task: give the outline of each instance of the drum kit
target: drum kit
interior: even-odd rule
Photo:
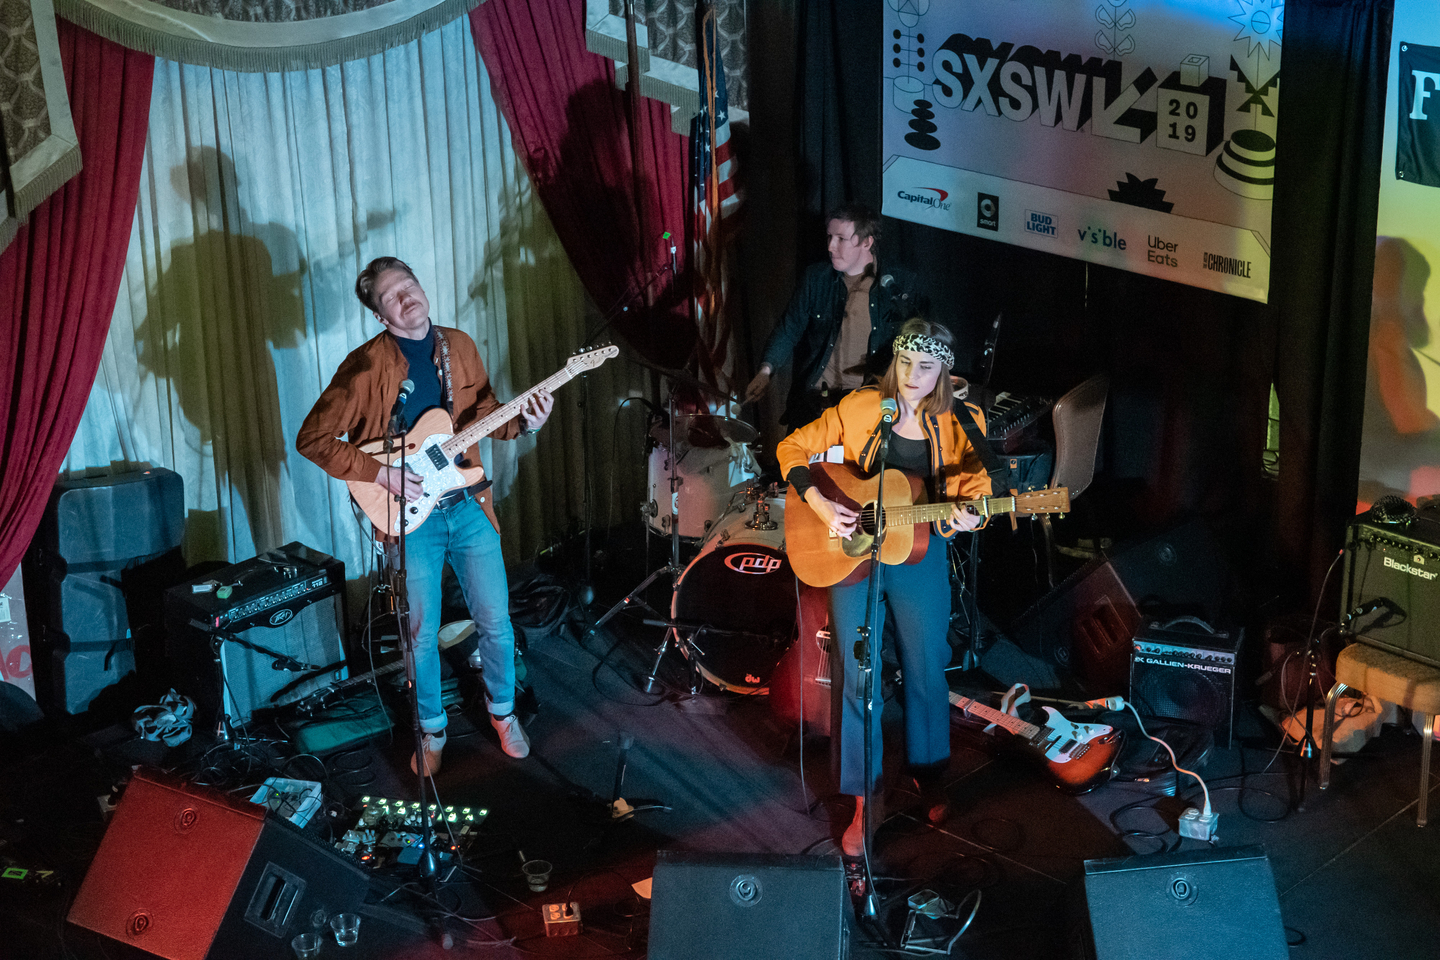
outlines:
[[[592,632],[626,608],[639,607],[649,615],[643,622],[666,629],[645,684],[647,693],[654,690],[661,661],[672,644],[689,660],[693,673],[692,691],[699,692],[700,678],[722,691],[766,695],[771,674],[797,634],[796,579],[784,550],[784,494],[780,484],[762,485],[752,447],[758,436],[754,427],[738,419],[707,413],[675,415],[673,407],[669,419],[650,428],[646,501],[641,510],[648,533],[671,539],[670,563],[652,573],[596,622]],[[641,596],[653,582],[665,575],[671,576],[672,592],[668,618],[655,609]],[[694,556],[681,565],[681,545]]]

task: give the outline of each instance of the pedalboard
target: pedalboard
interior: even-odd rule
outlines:
[[[357,822],[334,843],[337,851],[354,859],[367,869],[378,869],[393,864],[414,864],[418,861],[423,848],[424,818],[429,814],[438,860],[447,861],[457,854],[462,856],[468,851],[489,811],[484,807],[427,805],[423,813],[419,802],[366,796],[361,798]]]

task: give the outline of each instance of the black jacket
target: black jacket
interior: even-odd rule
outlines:
[[[769,337],[761,359],[775,370],[793,361],[791,389],[781,421],[796,428],[818,414],[807,396],[807,389],[820,376],[829,360],[843,321],[847,290],[841,275],[827,261],[807,267],[787,310]],[[867,370],[874,376],[882,375],[891,360],[891,343],[903,322],[924,311],[926,306],[916,274],[903,268],[882,269],[870,290],[871,330],[868,347]]]

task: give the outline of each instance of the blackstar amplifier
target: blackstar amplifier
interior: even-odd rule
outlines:
[[[1138,712],[1145,716],[1185,721],[1214,730],[1225,728],[1228,745],[1233,735],[1233,710],[1237,656],[1244,630],[1221,631],[1195,617],[1181,617],[1162,623],[1144,621],[1132,642],[1130,699]]]
[[[1434,666],[1440,666],[1440,522],[1423,511],[1405,522],[1394,524],[1355,520],[1348,529],[1344,567],[1341,618],[1361,641]]]

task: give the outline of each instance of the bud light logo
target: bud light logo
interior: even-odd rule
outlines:
[[[287,608],[282,608],[277,610],[270,616],[268,621],[271,626],[279,626],[289,621],[294,615],[293,611]]]
[[[1051,214],[1040,211],[1027,210],[1025,214],[1024,227],[1025,233],[1053,238],[1057,237],[1058,229],[1055,217]]]
[[[977,227],[983,229],[994,231],[999,231],[1000,201],[998,196],[984,193],[977,193]]]
[[[725,565],[738,573],[761,575],[769,574],[779,569],[783,561],[778,557],[769,554],[753,552],[735,552],[725,558]]]

